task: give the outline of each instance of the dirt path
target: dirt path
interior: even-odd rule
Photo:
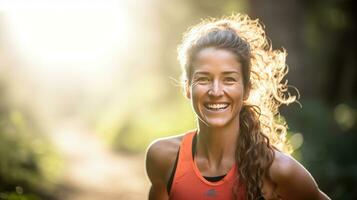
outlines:
[[[70,125],[68,124],[56,129],[53,135],[53,140],[63,154],[65,161],[65,169],[63,179],[63,189],[59,193],[60,200],[115,200],[119,199],[132,200],[138,200],[147,199],[147,194],[149,185],[144,170],[144,155],[134,155],[115,154],[108,149],[97,137],[94,133],[82,126],[76,125]]]

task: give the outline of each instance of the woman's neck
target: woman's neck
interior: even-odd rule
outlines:
[[[206,159],[208,164],[210,168],[217,169],[222,165],[234,163],[235,159],[235,154],[237,142],[237,139],[239,135],[239,122],[234,123],[230,123],[229,125],[222,127],[209,127],[205,124],[199,120],[198,125],[199,125],[196,149],[197,156],[201,159]]]

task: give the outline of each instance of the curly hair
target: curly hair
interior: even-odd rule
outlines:
[[[288,71],[286,63],[286,50],[273,50],[265,34],[263,27],[258,20],[252,20],[247,15],[241,14],[234,14],[227,17],[223,17],[219,19],[211,18],[203,20],[197,25],[190,28],[184,35],[182,43],[178,46],[178,56],[182,69],[182,81],[191,84],[192,67],[195,57],[200,50],[210,47],[228,50],[234,53],[237,57],[238,61],[242,64],[244,90],[249,89],[250,93],[249,97],[243,104],[240,114],[240,133],[237,139],[236,160],[239,172],[238,183],[244,186],[246,195],[246,199],[251,200],[261,198],[261,190],[263,183],[263,178],[269,178],[268,170],[274,159],[274,149],[280,150],[289,153],[293,150],[286,139],[287,129],[287,125],[279,113],[278,107],[282,104],[289,104],[295,101],[297,97],[289,94],[288,89],[287,80],[283,80]],[[233,192],[236,194],[239,184]]]

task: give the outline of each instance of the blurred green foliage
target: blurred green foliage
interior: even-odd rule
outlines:
[[[39,200],[42,199],[38,196],[33,194],[21,194],[13,192],[9,192],[11,193],[0,193],[0,199],[3,200]]]
[[[36,126],[36,122],[34,118],[24,110],[16,109],[6,101],[6,94],[0,90],[0,92],[4,98],[0,99],[0,186],[0,199],[6,199],[13,200],[17,199],[36,200],[46,196],[50,196],[50,193],[54,191],[56,180],[60,177],[61,162],[60,157],[52,146],[50,141],[44,135],[40,127]]]
[[[179,134],[195,127],[195,119],[189,101],[177,90],[177,94],[170,100],[163,102],[160,95],[157,96],[153,99],[147,98],[143,98],[134,94],[128,96],[126,100],[131,103],[130,106],[126,106],[121,103],[112,106],[101,115],[102,117],[97,126],[97,133],[101,135],[115,150],[130,152],[143,152],[152,141],[160,137],[162,137]],[[165,91],[161,90],[161,94],[164,96]],[[145,103],[141,102],[144,99]]]
[[[338,119],[343,116],[337,112],[336,107],[332,107],[320,100],[307,100],[302,103],[302,109],[295,109],[294,114],[290,113],[287,120],[291,130],[300,131],[304,136],[303,144],[299,152],[302,157],[301,161],[314,177],[323,191],[327,192],[332,199],[357,199],[356,189],[357,183],[357,166],[355,152],[357,152],[357,124],[355,120],[354,124],[347,129],[343,125],[338,123]],[[346,105],[352,114],[357,116],[357,111],[356,107]]]

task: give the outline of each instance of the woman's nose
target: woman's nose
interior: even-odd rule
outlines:
[[[223,84],[219,83],[219,81],[213,81],[210,88],[208,92],[208,95],[213,96],[222,96],[224,94],[222,85]]]

